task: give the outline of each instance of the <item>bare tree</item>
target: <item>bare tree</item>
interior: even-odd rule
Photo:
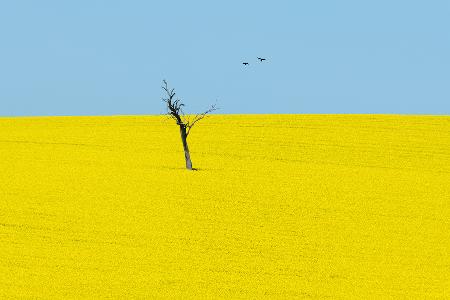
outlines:
[[[202,119],[209,113],[218,109],[214,104],[209,109],[202,113],[196,115],[192,118],[184,113],[182,107],[185,106],[180,99],[174,99],[175,95],[174,89],[169,89],[166,80],[163,80],[163,84],[162,89],[167,93],[167,98],[161,98],[166,103],[167,107],[167,114],[176,121],[176,124],[179,125],[180,132],[184,151],[186,164],[186,168],[189,170],[193,170],[188,146],[187,142],[187,138],[192,128],[196,123]]]

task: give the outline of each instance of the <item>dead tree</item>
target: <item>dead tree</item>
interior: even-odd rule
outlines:
[[[167,114],[176,121],[176,123],[179,127],[185,156],[186,166],[187,170],[193,170],[192,163],[188,146],[187,142],[187,138],[192,128],[196,123],[202,119],[209,113],[217,109],[215,105],[212,105],[209,109],[202,113],[197,115],[192,119],[184,113],[182,107],[185,106],[180,99],[174,99],[175,95],[174,89],[169,89],[166,80],[163,80],[163,84],[162,89],[167,93],[167,98],[161,98],[166,103],[167,107]]]

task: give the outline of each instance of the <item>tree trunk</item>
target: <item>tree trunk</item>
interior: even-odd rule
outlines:
[[[184,150],[186,164],[186,168],[189,170],[192,170],[192,162],[191,160],[187,142],[187,138],[186,127],[184,124],[180,124],[180,132]]]

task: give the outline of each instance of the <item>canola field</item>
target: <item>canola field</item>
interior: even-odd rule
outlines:
[[[213,115],[198,123],[192,130],[188,140],[195,171],[185,170],[183,150],[178,128],[174,121],[162,116],[53,117],[0,118],[0,299],[216,299],[450,299],[450,116],[350,115]]]

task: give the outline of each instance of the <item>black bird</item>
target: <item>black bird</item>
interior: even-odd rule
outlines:
[[[261,62],[265,60],[267,59],[263,58],[257,57]]]
[[[242,63],[245,65],[249,65],[249,63],[245,62]]]

